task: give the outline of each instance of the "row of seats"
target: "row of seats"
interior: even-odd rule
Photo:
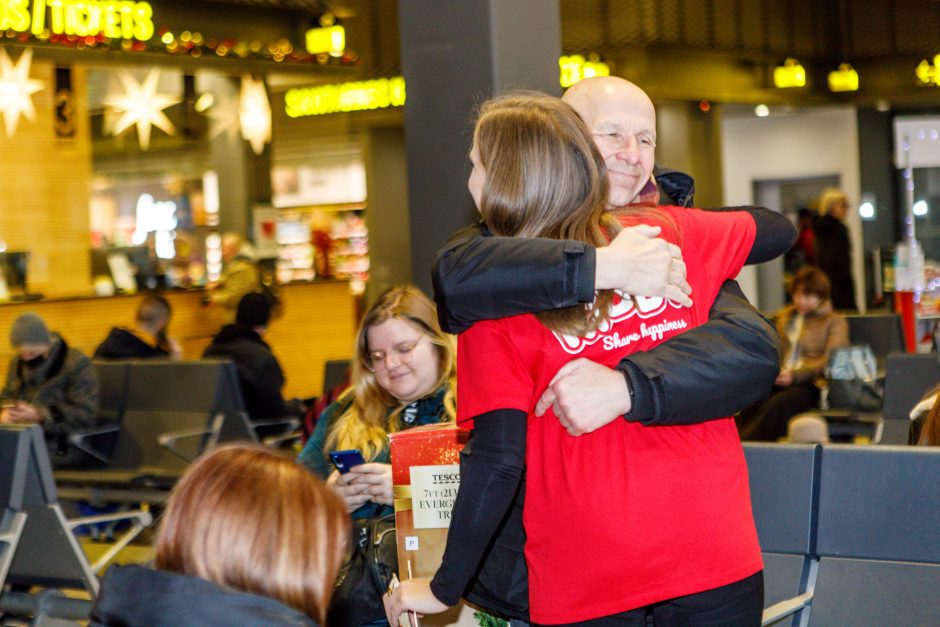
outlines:
[[[764,624],[821,625],[940,625],[940,605],[937,601],[940,574],[940,448],[919,447],[828,445],[791,445],[747,443],[744,447],[749,473],[753,511],[764,558],[766,595]]]
[[[55,479],[64,498],[91,500],[97,502],[148,502],[161,498],[202,450],[217,443],[227,441],[257,441],[257,436],[245,412],[235,368],[231,362],[206,360],[186,362],[155,360],[116,362],[93,362],[101,384],[101,408],[98,427],[73,433],[69,442],[100,462],[101,468],[56,471]]]

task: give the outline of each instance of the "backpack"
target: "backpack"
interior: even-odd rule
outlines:
[[[857,411],[880,411],[883,398],[882,384],[877,380],[877,370],[875,358],[869,345],[853,345],[833,349],[830,354],[826,370],[827,392],[825,399],[826,408],[845,409]]]

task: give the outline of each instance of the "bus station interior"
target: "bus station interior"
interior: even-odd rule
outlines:
[[[621,76],[643,87],[657,108],[656,164],[693,176],[696,207],[764,206],[797,223],[800,209],[817,210],[820,194],[832,187],[846,192],[855,304],[850,323],[874,345],[895,395],[868,438],[903,443],[911,405],[925,390],[913,367],[939,381],[940,288],[940,2],[909,0],[228,0],[95,0],[78,10],[76,0],[0,0],[0,358],[2,364],[14,356],[6,332],[24,312],[37,312],[74,347],[90,355],[112,326],[128,324],[145,294],[162,293],[173,307],[172,333],[181,342],[188,377],[129,365],[120,376],[166,381],[168,404],[192,394],[191,415],[214,416],[213,437],[229,437],[247,428],[222,401],[236,375],[226,366],[198,360],[226,315],[205,301],[221,269],[221,235],[241,233],[277,279],[284,308],[265,337],[287,375],[284,396],[313,398],[329,393],[337,364],[349,364],[362,311],[387,287],[409,282],[432,295],[431,268],[436,253],[456,231],[479,220],[467,184],[475,108],[494,95],[523,88],[560,96],[572,82],[593,75]],[[767,601],[784,621],[806,621],[820,564],[816,624],[825,625],[845,598],[859,620],[880,615],[865,591],[878,579],[893,594],[892,608],[909,604],[937,616],[918,595],[940,583],[940,526],[919,518],[940,514],[937,454],[892,447],[748,444],[745,451],[754,499],[765,562],[788,573],[784,587],[768,589]],[[12,558],[4,554],[7,481],[46,507],[73,498],[114,496],[80,476],[60,477],[31,457],[0,478],[0,576]],[[788,272],[782,258],[743,269],[737,280],[750,301],[767,316],[786,305]],[[59,538],[61,545],[32,546],[44,556],[66,551],[62,577],[96,595],[98,582],[89,565],[109,547]],[[150,559],[148,507],[127,517],[140,537],[121,549],[124,562]],[[919,246],[925,274],[915,286],[896,276],[898,244]],[[147,432],[153,455],[178,476],[198,450],[169,451]],[[134,485],[121,507],[166,497],[165,485]],[[0,452],[38,450],[32,436],[0,432]],[[897,324],[862,330],[867,320],[901,312],[905,332]],[[914,308],[904,310],[895,293],[915,293]],[[314,41],[313,30],[328,38],[340,25],[344,40]],[[858,533],[838,533],[855,516]],[[840,572],[842,557],[860,562]],[[876,562],[893,568],[862,572]],[[26,96],[3,100],[12,88]]]

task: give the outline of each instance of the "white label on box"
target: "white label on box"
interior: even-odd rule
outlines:
[[[419,550],[419,538],[416,536],[405,536],[405,549],[408,551],[415,551]]]
[[[451,512],[459,487],[460,479],[459,464],[451,465],[421,466],[411,466],[410,473],[412,492],[412,509],[415,529],[440,528],[449,528]]]

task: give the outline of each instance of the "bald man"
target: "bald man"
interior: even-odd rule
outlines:
[[[587,360],[578,359],[564,366],[538,404],[539,414],[554,406],[554,412],[573,436],[591,432],[619,417],[649,425],[690,424],[730,415],[767,396],[778,372],[777,335],[772,325],[748,303],[735,282],[728,281],[716,299],[708,323],[676,337],[647,352],[632,354],[613,370]],[[630,294],[663,296],[687,306],[684,266],[676,249],[657,237],[658,230],[644,225],[625,229],[606,247],[594,248],[582,242],[492,237],[483,225],[458,234],[436,257],[433,276],[439,318],[444,329],[458,334],[477,321],[570,306],[593,300],[595,289],[619,289]],[[653,103],[639,87],[619,77],[585,79],[570,88],[563,98],[583,116],[607,165],[610,183],[609,211],[636,205],[676,204],[690,207],[695,186],[688,175],[655,169],[656,124]],[[757,238],[746,263],[762,263],[788,251],[797,233],[786,218],[768,209],[746,208],[757,224]]]

